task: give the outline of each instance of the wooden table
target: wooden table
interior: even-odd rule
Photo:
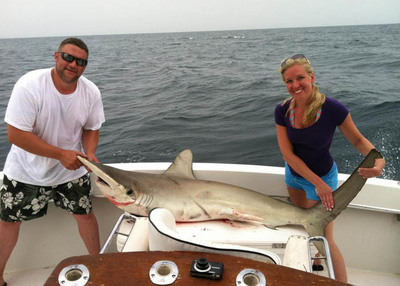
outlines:
[[[236,285],[236,276],[244,269],[253,269],[263,273],[266,279],[267,286],[314,285],[329,285],[336,286],[349,284],[339,282],[335,280],[282,266],[275,265],[244,258],[227,255],[209,253],[177,251],[169,252],[156,251],[154,252],[142,252],[114,253],[94,255],[78,256],[65,259],[58,264],[45,283],[44,286],[58,286],[58,276],[63,269],[68,266],[82,264],[86,266],[90,273],[90,277],[86,285],[105,286],[156,285],[151,282],[149,275],[149,270],[156,262],[165,260],[172,261],[177,265],[179,272],[177,279],[172,285],[176,286],[181,285]],[[209,261],[218,262],[222,262],[224,266],[223,276],[221,280],[214,280],[203,278],[192,277],[189,273],[193,259],[205,258]]]

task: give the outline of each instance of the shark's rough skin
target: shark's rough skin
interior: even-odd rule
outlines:
[[[347,180],[334,192],[335,208],[331,211],[327,211],[320,202],[310,209],[303,209],[286,202],[275,199],[255,191],[223,183],[202,180],[198,180],[194,177],[192,169],[193,156],[191,150],[184,150],[176,158],[164,174],[151,174],[122,170],[98,163],[91,162],[84,158],[78,157],[81,162],[103,180],[98,180],[97,185],[102,192],[113,204],[127,212],[139,215],[147,216],[153,208],[161,207],[169,210],[178,222],[200,221],[209,220],[225,219],[255,223],[259,223],[271,228],[286,225],[302,225],[310,236],[323,236],[326,225],[337,217],[347,206],[359,192],[367,180],[357,173],[359,167],[373,167],[375,159],[383,157],[378,151],[372,150]],[[320,252],[325,253],[321,246],[316,245]]]

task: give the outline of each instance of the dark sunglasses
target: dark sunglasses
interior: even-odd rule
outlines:
[[[77,65],[80,66],[84,66],[86,65],[88,61],[87,60],[75,57],[67,53],[62,52],[58,52],[61,56],[62,59],[70,63],[71,63],[75,60]]]
[[[285,65],[286,66],[288,60],[304,59],[306,59],[309,63],[309,60],[302,54],[297,54],[291,57],[287,58],[281,62],[281,67],[282,69]]]

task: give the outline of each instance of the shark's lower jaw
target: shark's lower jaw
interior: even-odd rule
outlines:
[[[128,206],[134,204],[133,200],[132,202],[119,202],[114,199],[115,198],[111,196],[107,196],[107,199],[111,202],[116,206],[119,207]]]

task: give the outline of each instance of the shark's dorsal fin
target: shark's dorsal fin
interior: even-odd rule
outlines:
[[[175,159],[173,162],[165,172],[164,175],[178,177],[190,179],[196,179],[193,174],[192,166],[193,160],[193,155],[191,151],[192,150],[187,149],[179,153],[179,154]]]

